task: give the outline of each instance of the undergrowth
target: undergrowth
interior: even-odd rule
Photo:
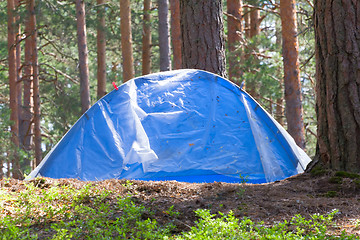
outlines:
[[[231,212],[227,214],[220,213],[216,215],[205,209],[200,209],[196,211],[198,219],[189,231],[178,233],[173,220],[182,213],[174,211],[173,207],[163,212],[169,216],[169,222],[161,225],[157,222],[152,211],[136,202],[131,195],[124,197],[117,196],[109,191],[96,189],[89,184],[80,189],[65,185],[56,185],[45,188],[36,187],[33,183],[27,183],[25,189],[17,191],[7,191],[0,189],[0,239],[113,239],[355,239],[357,237],[343,233],[338,237],[329,235],[328,228],[335,224],[333,220],[336,210],[326,215],[312,215],[309,220],[299,215],[293,217],[291,221],[285,221],[268,226],[261,222],[254,222],[247,218],[239,220]]]

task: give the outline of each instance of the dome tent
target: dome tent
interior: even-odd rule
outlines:
[[[303,172],[310,159],[295,143],[288,133],[247,93],[231,82],[217,75],[200,70],[177,70],[147,75],[128,81],[102,98],[87,111],[49,153],[29,177],[33,178],[39,176],[55,178],[75,178],[83,180],[124,179],[153,180],[173,180],[189,182],[212,182],[216,181],[233,182],[241,182],[244,176],[251,183],[260,183],[276,181]]]

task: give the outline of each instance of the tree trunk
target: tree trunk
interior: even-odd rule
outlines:
[[[359,50],[360,42],[360,21],[360,5],[359,1],[343,0],[328,1],[324,0],[315,0],[314,9],[315,36],[316,44],[316,101],[318,124],[318,146],[317,157],[328,167],[335,170],[342,170],[360,173],[360,70],[360,54]]]
[[[250,33],[249,31],[250,38],[252,38],[260,34],[260,22],[261,24],[260,15],[260,10],[255,7],[250,11]]]
[[[145,75],[151,73],[151,23],[150,21],[151,17],[150,13],[151,7],[151,0],[144,0],[143,15],[143,28],[142,49],[142,74]]]
[[[227,0],[228,26],[228,47],[230,54],[229,59],[228,57],[229,63],[229,80],[236,82],[240,82],[241,74],[240,68],[240,64],[238,60],[238,56],[234,52],[236,49],[237,44],[241,41],[241,37],[243,29],[242,26],[242,4],[241,0]]]
[[[245,32],[244,30],[246,38],[250,39],[250,11],[248,7],[246,8],[244,8],[244,20]]]
[[[222,5],[221,0],[205,1],[207,0],[181,0],[180,3],[181,23],[182,37],[182,60],[183,68],[192,68],[205,70],[219,75],[225,77],[226,75],[225,53],[224,44],[224,35]]]
[[[160,71],[166,71],[171,70],[170,52],[170,48],[169,27],[169,22],[168,13],[169,7],[168,0],[158,0],[158,6],[159,28],[159,41],[160,63]]]
[[[180,69],[182,68],[182,64],[181,51],[182,53],[181,46],[182,46],[181,39],[181,35],[180,14],[180,4],[179,0],[170,0],[171,18],[171,35],[173,54],[173,65],[174,69]]]
[[[255,6],[250,9],[250,12],[246,15],[249,15],[249,31],[248,29],[249,38],[254,40],[255,37],[260,34],[260,22],[261,24],[260,15],[260,10],[256,8],[258,7],[256,6]],[[251,96],[258,100],[260,99],[257,89],[259,84],[256,80],[252,79],[251,80],[247,79],[246,86],[247,91],[248,91]],[[249,55],[246,55],[245,58],[249,58],[251,54],[251,52],[258,52],[257,45],[258,44],[254,43],[249,46],[251,49]],[[255,65],[259,65],[259,61],[257,58],[253,58],[253,64]],[[254,71],[250,69],[248,70],[254,73]]]
[[[15,179],[20,177],[19,168],[19,158],[18,154],[19,140],[19,132],[18,109],[17,78],[16,47],[16,38],[15,19],[14,15],[15,7],[14,0],[7,0],[8,24],[8,57],[9,81],[10,103],[10,107],[11,111],[10,120],[12,121],[11,128],[11,141],[13,145],[11,152],[11,161],[13,170],[12,175]]]
[[[132,45],[132,40],[131,21],[131,17],[130,0],[120,0],[120,15],[121,19],[120,19],[121,41],[122,50],[123,64],[123,82],[125,82],[133,78],[134,78],[133,52]]]
[[[283,126],[284,126],[284,114],[283,101],[284,103],[283,94],[284,91],[283,86],[283,75],[281,70],[279,69],[277,69],[277,76],[280,81],[279,82],[279,87],[281,94],[277,100],[276,101],[276,109],[275,118],[277,122]],[[277,47],[281,47],[282,43],[281,31],[280,27],[276,26],[275,29],[276,43]]]
[[[31,36],[32,48],[31,55],[32,53],[32,58],[31,63],[32,61],[33,77],[33,92],[34,114],[33,120],[34,124],[34,138],[35,160],[35,166],[39,165],[42,159],[41,140],[40,117],[40,97],[39,86],[38,65],[37,42],[36,16],[35,9],[35,0],[30,0],[30,18],[32,34]]]
[[[105,95],[106,95],[106,36],[105,27],[106,29],[105,20],[105,0],[97,0],[98,7],[97,8],[97,18],[98,22],[97,29],[97,99],[99,99]]]
[[[17,93],[18,109],[19,137],[19,144],[22,149],[21,138],[21,134],[20,136],[21,131],[20,129],[22,120],[21,122],[22,117],[21,113],[22,105],[22,84],[21,57],[21,46],[20,42],[21,38],[22,31],[21,33],[20,15],[16,14],[15,18],[16,38],[16,61],[17,81]],[[15,0],[15,6],[17,10],[20,6],[20,0]]]
[[[305,148],[304,129],[302,114],[303,114],[301,89],[300,82],[300,75],[298,53],[297,28],[296,19],[295,0],[280,0],[280,10],[282,25],[283,51],[284,75],[285,99],[286,104],[285,113],[287,121],[288,131],[294,139],[298,146],[304,149]]]
[[[33,110],[32,91],[32,77],[33,73],[32,68],[32,46],[31,37],[27,37],[25,41],[25,60],[23,68],[24,69],[23,82],[23,96],[22,115],[21,134],[20,132],[21,140],[21,144],[25,150],[29,152],[31,150],[32,128],[32,114]],[[29,15],[26,24],[26,36],[30,36],[32,33],[29,27],[30,22]]]
[[[86,34],[85,6],[84,0],[76,0],[76,7],[77,29],[78,50],[79,58],[80,80],[80,88],[81,110],[82,114],[86,112],[90,107],[90,95],[89,80],[88,57],[88,52]]]
[[[30,18],[30,5],[31,4],[27,3],[27,13],[25,21],[25,34],[27,38],[25,40],[25,59],[23,65],[23,74],[22,78],[23,88],[23,102],[21,108],[20,138],[20,146],[27,152],[31,152],[32,136],[33,132],[32,117],[33,106],[32,97],[32,74],[33,76],[32,67],[32,49],[31,34],[32,34]],[[24,159],[22,164],[22,168],[27,166],[31,166],[30,159]]]

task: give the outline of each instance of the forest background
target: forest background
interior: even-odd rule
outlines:
[[[0,176],[11,176],[21,178],[30,172],[35,166],[72,126],[83,112],[80,91],[82,78],[81,67],[81,51],[79,47],[79,18],[75,2],[63,0],[42,0],[33,5],[32,15],[36,17],[32,32],[28,14],[35,1],[14,1],[14,25],[16,40],[12,47],[18,56],[17,70],[17,85],[18,125],[19,129],[18,142],[14,141],[10,130],[13,123],[10,119],[11,111],[9,78],[8,25],[9,14],[7,1],[0,1],[0,51],[0,112],[1,116],[0,147]],[[132,49],[133,76],[140,76],[147,73],[180,68],[178,46],[179,37],[178,32],[180,17],[175,12],[179,1],[171,0],[169,6],[167,1],[116,1],[86,0],[85,4],[86,28],[87,44],[89,89],[91,105],[104,94],[113,90],[112,82],[120,84],[130,77],[126,75],[128,67],[124,58],[126,50]],[[222,1],[226,58],[226,73],[228,78],[239,85],[244,81],[246,89],[279,123],[286,127],[284,92],[284,75],[282,55],[282,33],[279,2],[268,0],[250,0],[241,2],[241,28],[237,33],[239,37],[232,47],[229,46],[231,25],[230,21],[235,18],[231,11],[230,1]],[[315,77],[315,44],[312,3],[306,0],[301,0],[296,3],[296,13],[299,62],[306,153],[314,157],[316,148]],[[27,72],[26,42],[35,36],[36,40],[38,76]],[[104,75],[99,74],[98,36],[103,31],[106,52],[105,73],[106,83],[104,91],[99,93],[99,78],[104,79]],[[38,77],[39,101],[41,112],[38,126],[40,131],[41,143],[36,151],[36,117],[33,82],[34,77]],[[125,27],[121,21],[126,13],[126,2],[130,3],[131,23],[130,31],[124,32]],[[148,36],[150,55],[150,61],[144,62],[144,35]],[[171,60],[167,64],[161,55],[164,48]],[[131,47],[121,47],[126,33]],[[29,102],[25,103],[26,94],[31,96]],[[146,34],[146,27],[150,27],[150,35]],[[169,42],[172,46],[166,51],[165,47]],[[170,42],[163,40],[164,33]],[[168,13],[163,22],[162,14]]]

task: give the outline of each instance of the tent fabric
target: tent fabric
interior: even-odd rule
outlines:
[[[231,82],[217,75],[201,70],[177,70],[147,75],[133,79],[121,85],[118,90],[114,90],[102,98],[89,109],[47,155],[38,167],[30,174],[30,178],[41,176],[56,178],[75,178],[83,180],[126,179],[149,180],[173,180],[189,182],[212,182],[216,181],[233,182],[242,182],[245,176],[250,183],[262,183],[276,181],[303,172],[310,159],[303,150],[299,148],[289,134],[247,93]]]

